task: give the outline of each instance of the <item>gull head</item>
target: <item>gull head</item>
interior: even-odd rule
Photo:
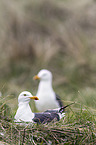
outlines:
[[[30,99],[39,100],[37,96],[33,96],[30,92],[26,91],[23,91],[23,92],[19,94],[18,101],[20,103],[29,103],[30,101]]]
[[[33,77],[34,80],[38,80],[36,79],[45,81],[48,80],[52,80],[52,74],[49,70],[43,69],[42,70],[41,69],[37,75]]]

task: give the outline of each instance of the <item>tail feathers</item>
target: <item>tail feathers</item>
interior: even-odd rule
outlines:
[[[60,108],[59,112],[61,113],[65,111],[65,107],[66,108],[72,105],[73,104],[75,104],[75,102],[72,103]]]

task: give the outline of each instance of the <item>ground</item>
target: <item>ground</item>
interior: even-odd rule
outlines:
[[[20,92],[25,90],[29,91],[34,95],[36,94],[37,88],[39,82],[33,81],[33,76],[37,74],[40,69],[45,68],[51,71],[53,75],[53,87],[56,93],[59,94],[64,104],[65,105],[71,102],[76,102],[74,105],[66,109],[66,115],[65,119],[57,123],[53,124],[36,126],[37,125],[32,126],[26,129],[26,134],[24,140],[26,144],[30,142],[34,144],[38,142],[42,144],[46,141],[51,143],[53,139],[54,144],[56,144],[64,142],[69,144],[73,143],[74,144],[95,144],[96,142],[95,138],[96,134],[96,66],[96,44],[95,46],[96,38],[96,1],[84,0],[59,0],[61,1],[53,0],[54,1],[48,0],[45,1],[43,0],[36,1],[30,0],[28,2],[25,0],[21,1],[9,0],[6,3],[6,0],[1,0],[0,3],[0,71],[0,90],[2,93],[2,97],[0,97],[0,116],[7,117],[12,119],[11,121],[7,121],[4,118],[0,120],[1,126],[0,131],[4,131],[4,136],[0,138],[2,140],[12,144],[23,142],[24,132],[24,127],[16,126],[13,122],[14,115],[18,106],[17,98]],[[34,102],[30,102],[31,107],[33,111],[37,111],[34,105]],[[29,136],[33,134],[33,140],[29,141]],[[46,140],[46,134],[47,130],[50,131]],[[54,129],[58,132],[57,135]],[[28,134],[27,130],[29,130],[29,134]],[[38,134],[36,137],[36,133]]]

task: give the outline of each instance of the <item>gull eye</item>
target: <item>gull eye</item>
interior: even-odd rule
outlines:
[[[25,93],[24,96],[27,96]]]

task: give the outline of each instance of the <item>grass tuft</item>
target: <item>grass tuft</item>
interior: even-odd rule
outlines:
[[[21,145],[28,144],[51,144],[95,144],[96,142],[96,116],[93,115],[92,112],[90,112],[88,108],[86,108],[83,106],[80,107],[78,111],[74,108],[69,108],[69,111],[66,112],[66,115],[64,119],[62,119],[58,122],[52,122],[48,124],[39,124],[23,123],[22,125],[18,124],[15,124],[12,118],[10,119],[7,118],[10,116],[5,115],[2,113],[2,118],[0,113],[0,117],[1,119],[0,122],[0,140],[10,144],[23,144]],[[4,111],[2,110],[0,110],[2,112]]]

